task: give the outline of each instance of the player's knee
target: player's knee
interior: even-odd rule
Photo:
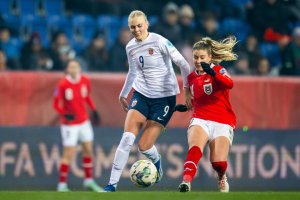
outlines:
[[[92,149],[86,149],[84,150],[83,150],[82,154],[83,152],[83,156],[92,156]]]
[[[133,144],[135,139],[135,135],[133,133],[129,132],[124,132],[124,133],[120,142],[119,147],[121,149],[124,151],[129,151],[131,148]]]

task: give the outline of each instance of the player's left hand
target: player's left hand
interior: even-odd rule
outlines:
[[[91,114],[91,121],[92,125],[96,126],[100,125],[101,121],[101,118],[99,114],[96,110],[93,110]]]
[[[127,101],[125,97],[119,97],[119,101],[123,110],[126,112],[128,112],[129,106]]]
[[[215,76],[216,74],[216,72],[209,66],[211,65],[205,62],[201,62],[201,65],[204,71],[208,74],[212,76]]]

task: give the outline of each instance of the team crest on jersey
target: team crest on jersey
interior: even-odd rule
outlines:
[[[137,100],[135,98],[132,102],[131,107],[133,107],[137,104]]]
[[[154,49],[153,48],[149,48],[148,51],[149,55],[153,55],[154,51]]]
[[[222,68],[219,70],[220,74],[224,75],[230,78],[230,76],[225,68]]]
[[[174,47],[172,43],[168,40],[167,43],[167,47],[169,48],[173,48]]]
[[[208,84],[203,85],[204,91],[207,95],[210,95],[211,94],[213,89],[212,88],[212,84],[210,83]]]

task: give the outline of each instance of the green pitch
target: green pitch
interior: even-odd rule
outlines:
[[[138,192],[127,192],[105,193],[78,192],[61,193],[55,192],[26,192],[13,191],[9,192],[0,192],[0,199],[3,200],[103,200],[167,200],[219,200],[283,200],[293,200],[300,199],[300,192],[233,192],[225,194],[214,192],[192,192],[188,193],[170,192],[156,192],[152,191]]]

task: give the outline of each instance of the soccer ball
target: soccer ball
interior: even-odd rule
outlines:
[[[130,170],[130,176],[131,180],[135,185],[139,187],[144,188],[152,186],[155,182],[157,178],[158,174],[157,170],[155,166],[151,161],[147,160],[139,160],[133,164]]]

